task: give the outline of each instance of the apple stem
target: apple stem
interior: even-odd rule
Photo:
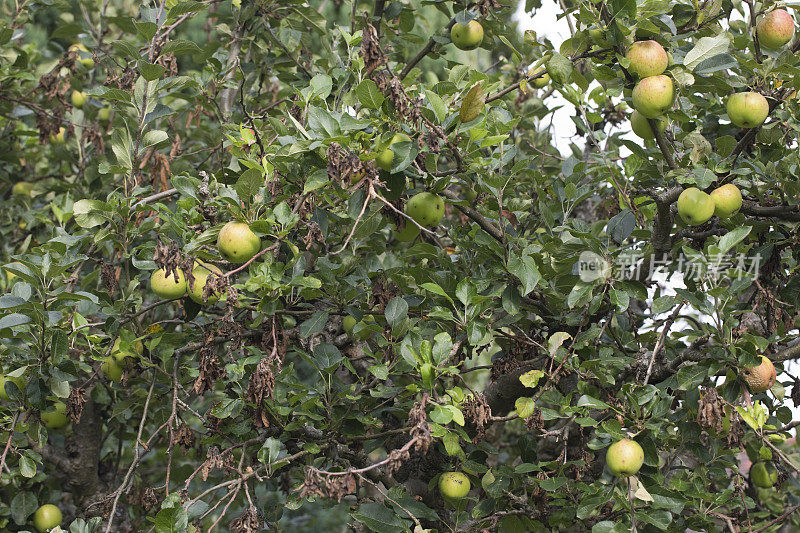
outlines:
[[[627,491],[630,509],[631,519],[631,533],[637,533],[637,528],[635,516],[635,510],[633,501],[633,497],[631,489],[631,485],[630,476],[626,477]]]

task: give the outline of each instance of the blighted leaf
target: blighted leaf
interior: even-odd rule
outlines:
[[[520,382],[526,387],[531,388],[535,388],[538,384],[540,378],[544,376],[544,371],[534,369],[523,374],[519,378]]]
[[[486,96],[484,92],[482,82],[478,82],[468,91],[462,102],[459,114],[460,122],[465,123],[470,122],[478,117],[484,109],[485,105]]]
[[[520,397],[515,402],[515,407],[520,418],[527,418],[532,415],[535,410],[535,402],[533,398],[525,397]]]
[[[549,337],[548,344],[548,349],[551,356],[554,356],[557,350],[567,339],[571,339],[572,337],[569,333],[563,332],[556,332]]]

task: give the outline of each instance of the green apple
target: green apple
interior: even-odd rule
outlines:
[[[736,185],[729,183],[718,188],[711,192],[710,195],[714,201],[715,207],[715,215],[720,218],[726,218],[738,212],[742,205],[742,196],[740,191]]]
[[[115,341],[112,347],[111,354],[116,362],[121,368],[126,369],[130,368],[135,364],[135,360],[140,358],[143,352],[143,344],[141,340],[137,341],[131,346],[124,348],[121,347],[121,338],[118,337]]]
[[[737,126],[743,128],[753,128],[761,125],[765,120],[769,113],[769,105],[765,97],[758,93],[754,92],[743,92],[734,94],[729,97],[726,105],[727,113],[732,123]]]
[[[641,138],[647,140],[654,139],[655,135],[649,123],[647,118],[634,109],[630,119],[633,132]],[[654,119],[660,132],[664,132],[667,125],[667,119],[661,116]]]
[[[345,331],[348,335],[351,334],[353,329],[357,322],[355,318],[351,315],[346,315],[343,319],[342,324]]]
[[[86,47],[82,43],[78,43],[70,46],[69,50],[77,53],[79,62],[88,69],[94,68],[95,63],[90,53]]]
[[[66,135],[66,129],[62,126],[57,134],[50,134],[50,140],[51,144],[58,145],[62,145],[65,143]]]
[[[671,107],[675,97],[673,82],[668,76],[662,74],[645,78],[639,81],[633,90],[632,97],[634,108],[647,118],[655,118],[663,114]]]
[[[791,15],[785,9],[775,9],[763,17],[757,25],[756,32],[760,46],[770,49],[776,49],[781,47],[790,41],[794,33],[794,21]]]
[[[777,481],[778,473],[773,463],[762,461],[758,461],[752,465],[749,474],[750,480],[757,488],[770,488],[774,486]]]
[[[678,213],[685,223],[691,226],[703,224],[713,216],[715,209],[715,203],[712,197],[694,186],[683,191],[680,195],[677,202],[677,209]]]
[[[41,413],[40,417],[42,422],[47,429],[54,430],[64,428],[68,422],[65,412],[66,407],[64,403],[59,401],[54,404],[52,408]]]
[[[0,375],[0,400],[7,401],[11,400],[6,392],[5,388],[6,382],[14,383],[22,393],[25,389],[25,380],[23,376],[18,377],[14,377],[5,375]]]
[[[539,89],[544,87],[550,83],[551,79],[550,75],[545,71],[540,70],[534,74],[535,78],[533,78],[532,83],[534,87]]]
[[[668,65],[669,59],[665,49],[658,42],[651,40],[635,42],[628,50],[626,57],[630,62],[630,70],[637,74],[641,78],[645,78],[662,74],[666,69]]]
[[[420,225],[424,227],[436,226],[442,220],[444,213],[444,200],[438,195],[428,192],[421,192],[409,199],[405,206],[405,213],[413,219]]]
[[[205,288],[207,284],[210,276],[222,276],[222,271],[214,265],[198,261],[195,266],[192,272],[195,281],[189,287],[188,294],[192,300],[199,304],[206,304],[210,305],[219,301],[221,295],[219,291],[214,292],[208,296],[204,303],[203,297]]]
[[[105,358],[101,366],[101,370],[106,377],[108,379],[113,382],[120,382],[123,372],[123,368],[119,365],[117,361],[113,356],[108,356],[110,357]]]
[[[644,458],[643,450],[638,443],[630,439],[625,438],[612,444],[607,450],[606,461],[609,470],[613,475],[621,477],[628,477],[636,474],[643,464]]]
[[[50,504],[45,504],[38,508],[33,515],[33,526],[41,533],[48,532],[58,526],[60,526],[63,518],[60,509],[54,505]]]
[[[463,472],[446,472],[441,475],[438,483],[439,491],[445,500],[453,502],[465,498],[470,491],[471,485],[469,478]]]
[[[110,120],[111,112],[111,108],[107,106],[102,108],[98,111],[98,120],[102,122],[107,122]]]
[[[248,224],[242,222],[230,221],[220,230],[217,241],[217,247],[221,254],[229,261],[235,263],[243,263],[248,261],[261,250],[261,240],[250,228]]]
[[[475,20],[471,20],[466,25],[459,23],[455,23],[451,29],[451,39],[455,46],[462,50],[472,50],[478,47],[482,42],[484,35],[484,31],[480,23]]]
[[[181,298],[186,294],[187,286],[185,276],[182,270],[177,269],[168,276],[163,268],[153,272],[150,280],[151,290],[157,295],[163,298],[170,299]]]
[[[405,133],[399,132],[394,135],[390,141],[389,145],[385,149],[378,153],[378,155],[375,160],[377,166],[382,169],[388,172],[391,170],[394,157],[394,153],[391,148],[392,145],[403,142],[411,142],[412,139]]]
[[[12,188],[12,194],[21,196],[25,196],[30,197],[32,190],[34,186],[33,183],[22,181],[14,184]]]
[[[85,104],[87,100],[87,96],[84,92],[80,91],[74,90],[71,95],[71,101],[74,107],[78,108],[82,108]]]

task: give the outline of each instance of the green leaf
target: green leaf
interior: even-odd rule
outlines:
[[[73,213],[75,221],[81,228],[91,228],[106,223],[108,219],[104,212],[107,208],[107,204],[101,201],[97,200],[82,199],[73,204]]]
[[[19,461],[19,466],[20,472],[23,476],[27,478],[31,478],[35,476],[37,470],[36,463],[30,458],[26,455],[23,455]]]
[[[508,271],[519,279],[522,283],[521,295],[525,296],[535,289],[541,279],[541,275],[533,258],[528,255],[519,255],[512,253],[508,261]]]
[[[35,495],[26,491],[20,491],[14,497],[11,502],[11,516],[15,523],[19,525],[22,525],[26,523],[28,517],[35,512],[39,505]]]
[[[552,80],[552,81],[558,85],[564,85],[569,79],[573,69],[573,64],[569,59],[558,53],[555,51],[546,63],[546,69]]]
[[[535,388],[538,384],[539,380],[544,376],[544,371],[535,369],[524,373],[519,378],[520,382],[527,388]]]
[[[536,404],[533,398],[525,397],[519,397],[515,402],[515,408],[519,417],[522,418],[527,418],[531,416],[534,412],[536,408]]]
[[[381,503],[374,502],[361,504],[356,512],[352,513],[352,517],[356,520],[362,523],[372,531],[379,533],[404,533],[407,529],[405,522],[390,509]]]
[[[170,140],[166,132],[161,130],[152,130],[145,133],[142,138],[142,148],[146,148]]]
[[[683,64],[689,69],[693,69],[698,66],[701,62],[723,53],[727,52],[730,44],[730,38],[728,32],[723,32],[713,37],[702,37],[698,40],[693,48],[688,52],[684,58]]]
[[[750,234],[752,227],[751,225],[738,227],[724,235],[720,238],[718,246],[720,255],[728,253],[731,249],[743,240]]]
[[[327,323],[330,314],[326,311],[317,311],[307,320],[300,324],[299,329],[301,337],[305,339],[314,334],[321,332]]]
[[[408,305],[404,298],[398,296],[392,299],[387,305],[384,314],[389,325],[394,328],[402,322],[407,317]]]
[[[158,79],[165,73],[166,69],[163,65],[157,64],[152,64],[147,62],[141,59],[138,63],[138,69],[143,78],[148,81],[153,81]]]
[[[235,187],[236,193],[241,199],[249,201],[258,191],[260,187],[264,184],[264,179],[261,170],[255,168],[251,168],[243,172],[236,182]]]
[[[447,117],[447,106],[439,95],[432,91],[426,89],[425,92],[426,98],[432,109],[437,120],[437,122],[441,124]]]
[[[383,103],[385,99],[378,88],[375,82],[369,79],[365,79],[354,89],[357,97],[363,106],[372,109],[379,109]]]
[[[185,54],[192,54],[201,53],[202,49],[195,43],[191,41],[181,39],[178,39],[167,42],[161,49],[161,55],[168,54],[180,55]]]

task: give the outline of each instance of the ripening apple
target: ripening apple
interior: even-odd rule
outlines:
[[[405,206],[405,213],[413,219],[420,225],[424,227],[436,226],[442,220],[444,213],[444,200],[438,195],[428,192],[421,192],[409,199]]]
[[[74,107],[78,108],[82,108],[85,104],[87,100],[87,94],[81,91],[74,90],[71,95],[71,101]]]
[[[124,349],[121,346],[121,338],[118,337],[112,346],[111,355],[119,366],[124,369],[129,369],[135,364],[135,360],[140,358],[143,352],[143,344],[141,340],[137,341],[131,346]]]
[[[715,203],[712,197],[708,194],[695,187],[691,187],[684,190],[680,195],[677,202],[677,210],[679,215],[687,225],[693,226],[702,224],[708,220],[713,216],[715,209]]]
[[[60,526],[63,518],[60,509],[54,505],[50,504],[45,504],[38,508],[33,515],[33,526],[41,533],[48,532],[58,526]]]
[[[625,438],[613,444],[608,448],[606,456],[606,462],[609,470],[613,475],[621,477],[627,477],[635,475],[639,470],[643,464],[644,458],[643,450],[639,444],[633,440]]]
[[[441,494],[446,501],[453,502],[462,499],[469,493],[471,486],[469,478],[463,472],[446,472],[440,476],[438,486]]]
[[[34,186],[33,183],[21,181],[14,184],[12,188],[12,194],[20,196],[30,197],[32,190]]]
[[[62,402],[56,402],[51,409],[48,410],[41,413],[40,417],[42,422],[47,429],[54,430],[63,428],[69,423],[65,413],[66,405]]]
[[[163,298],[170,299],[181,298],[186,294],[187,286],[185,276],[182,270],[178,269],[168,275],[163,268],[153,272],[150,280],[151,290],[157,295]]]
[[[50,140],[51,144],[58,145],[62,145],[65,143],[66,135],[66,129],[62,126],[57,134],[50,134]]]
[[[756,394],[764,392],[770,389],[776,383],[776,371],[772,361],[763,355],[761,358],[761,364],[755,367],[744,368],[741,375],[747,384],[749,390],[752,394]]]
[[[6,382],[14,383],[20,391],[24,391],[25,387],[25,381],[22,376],[18,377],[14,377],[0,374],[0,400],[7,401],[11,400],[6,392],[5,388]]]
[[[248,224],[242,222],[230,221],[220,230],[217,241],[217,247],[221,254],[229,261],[235,263],[243,263],[248,261],[261,250],[261,240],[250,228]]]
[[[120,382],[123,373],[123,369],[121,365],[119,365],[117,361],[113,356],[108,356],[110,357],[105,358],[101,366],[101,370],[108,380],[114,382]]]
[[[751,466],[749,473],[750,480],[757,488],[770,488],[774,486],[777,481],[778,475],[777,470],[772,462],[758,461]]]
[[[455,23],[451,29],[451,39],[455,46],[462,50],[472,50],[478,47],[482,42],[484,35],[484,31],[480,23],[476,20],[471,20],[466,25],[459,23]]]
[[[88,69],[94,68],[95,63],[88,49],[81,43],[71,45],[69,49],[70,51],[78,52],[78,60],[82,65]]]
[[[711,192],[710,195],[713,199],[715,204],[715,215],[720,218],[726,218],[738,212],[742,205],[742,196],[740,190],[736,185],[730,183],[722,186]]]
[[[645,78],[639,81],[633,90],[632,95],[633,104],[634,108],[647,118],[655,118],[665,113],[672,105],[675,96],[673,82],[668,76],[662,74]]]
[[[399,132],[394,135],[390,141],[389,145],[385,149],[378,153],[378,155],[375,160],[376,165],[380,168],[388,172],[391,170],[394,157],[394,153],[391,148],[392,145],[403,142],[409,142],[412,140],[406,133]]]
[[[653,40],[635,42],[628,50],[626,57],[630,62],[630,70],[637,74],[641,78],[645,78],[662,74],[667,68],[669,60],[668,56],[664,48],[657,42]]]
[[[102,108],[98,111],[98,120],[105,123],[109,121],[110,120],[111,112],[111,107],[107,106]]]
[[[775,9],[763,17],[757,25],[756,30],[759,43],[763,47],[771,49],[776,49],[781,47],[790,41],[794,33],[794,21],[791,15],[785,9]]]
[[[192,300],[199,304],[206,304],[211,305],[219,301],[221,295],[219,291],[215,291],[210,294],[205,301],[203,297],[205,288],[208,282],[210,276],[222,276],[222,271],[214,265],[208,263],[197,261],[192,272],[195,281],[189,287],[188,294]]]
[[[546,86],[551,80],[550,75],[545,71],[539,71],[535,72],[534,76],[536,76],[532,81],[533,86],[540,89]]]
[[[726,105],[727,113],[732,123],[738,127],[747,128],[753,128],[761,125],[765,120],[769,113],[769,105],[765,97],[758,93],[754,92],[737,93],[729,97]]]
[[[636,135],[645,140],[655,139],[655,135],[649,123],[647,118],[634,109],[630,119],[632,130]],[[656,118],[657,127],[660,132],[664,132],[667,125],[667,119],[662,116]]]

